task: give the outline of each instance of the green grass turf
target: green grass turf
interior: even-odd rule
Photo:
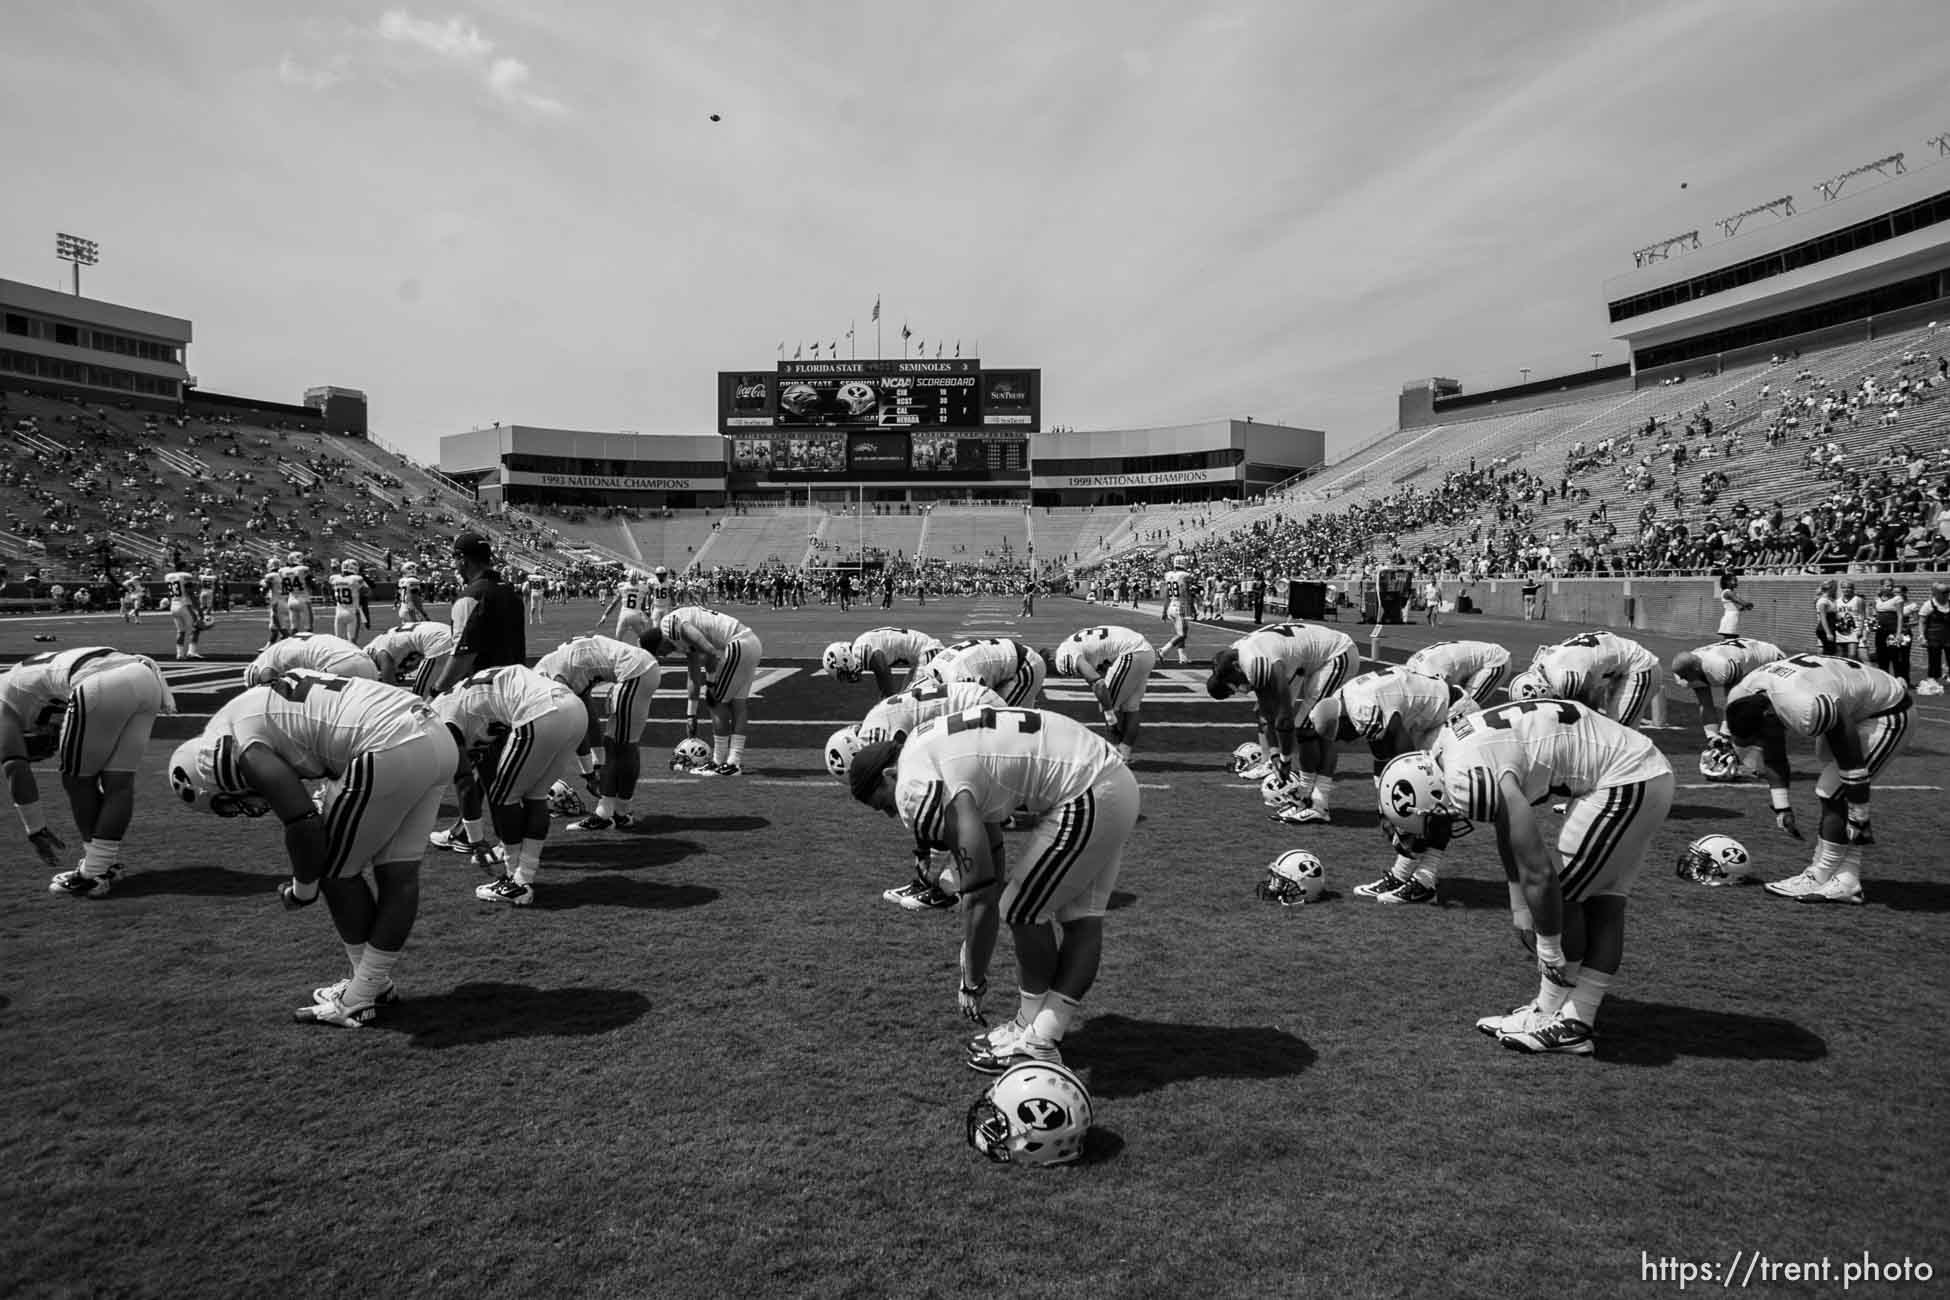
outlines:
[[[906,914],[877,897],[907,874],[903,834],[817,773],[816,727],[759,731],[744,781],[671,783],[652,753],[632,832],[551,838],[537,906],[520,912],[474,901],[477,876],[459,855],[428,855],[420,922],[399,973],[406,1001],[375,1029],[295,1026],[288,1014],[345,967],[323,909],[284,914],[272,893],[284,865],[275,826],[196,819],[156,797],[166,745],[152,747],[126,881],[105,901],[57,899],[16,838],[0,925],[0,1056],[7,1068],[0,1276],[17,1295],[1496,1295],[1641,1293],[1641,1252],[1723,1262],[1739,1249],[1792,1259],[1931,1256],[1949,1183],[1940,1099],[1950,940],[1938,791],[1879,791],[1866,908],[1796,906],[1755,888],[1702,890],[1671,875],[1678,848],[1709,829],[1739,835],[1771,878],[1800,868],[1806,849],[1774,835],[1756,789],[1683,790],[1631,902],[1626,959],[1594,1059],[1524,1058],[1476,1034],[1473,1018],[1526,1000],[1535,978],[1510,929],[1492,841],[1481,832],[1454,851],[1440,907],[1389,910],[1348,894],[1388,860],[1351,755],[1331,828],[1281,828],[1220,765],[1244,731],[1159,728],[1137,765],[1145,809],[1111,913],[1104,972],[1065,1048],[1099,1105],[1090,1164],[1047,1173],[990,1166],[962,1144],[962,1114],[984,1082],[960,1064],[953,916]],[[1321,906],[1285,910],[1251,898],[1267,861],[1300,845],[1326,860],[1333,895]],[[1881,783],[1945,785],[1942,719],[1932,713]],[[766,633],[769,648],[831,639],[820,611]],[[1692,728],[1660,735],[1686,784],[1697,747]],[[772,712],[814,719],[823,696],[783,689]],[[1005,936],[992,1011],[1012,1005]],[[1100,610],[1058,605],[1057,625],[1100,621]]]

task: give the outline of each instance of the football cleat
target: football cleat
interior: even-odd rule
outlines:
[[[105,898],[111,891],[113,883],[121,873],[120,865],[112,865],[103,875],[91,876],[80,868],[55,874],[50,880],[49,892],[74,897]]]
[[[883,900],[904,905],[905,899],[928,888],[927,882],[918,879],[911,881],[905,885],[883,891],[882,896]]]
[[[580,819],[566,824],[565,829],[573,831],[604,831],[612,829],[615,824],[613,820],[592,813]]]
[[[1534,1023],[1524,1028],[1502,1033],[1498,1039],[1506,1047],[1534,1054],[1562,1054],[1591,1055],[1595,1047],[1595,1039],[1591,1025],[1561,1012],[1557,1017],[1541,1025]]]
[[[314,1023],[346,1028],[356,1028],[370,1024],[376,1019],[377,1007],[374,1002],[357,1007],[347,1007],[341,994],[294,1010],[293,1019],[300,1023]]]
[[[1004,1051],[1008,1049],[1027,1032],[1027,1027],[1011,1019],[972,1035],[965,1041],[968,1053]]]
[[[535,892],[532,886],[518,883],[509,875],[503,875],[494,881],[476,888],[475,895],[480,901],[493,901],[507,903],[517,907],[530,905],[534,900]]]
[[[954,895],[945,892],[935,885],[923,885],[919,889],[895,900],[904,910],[915,911],[954,909],[958,901]]]
[[[1288,850],[1269,864],[1265,878],[1256,886],[1256,897],[1264,901],[1275,901],[1290,907],[1319,901],[1325,890],[1324,867],[1317,856],[1304,850]]]
[[[1723,834],[1711,834],[1695,840],[1680,854],[1676,864],[1678,878],[1709,886],[1722,886],[1732,883],[1735,876],[1744,875],[1750,863],[1748,851],[1736,840]]]
[[[350,976],[329,985],[313,989],[313,1003],[326,1003],[335,1000],[342,1000],[349,989],[352,981]],[[375,1006],[383,1006],[397,1004],[400,1000],[400,995],[395,984],[389,977],[386,986],[375,998]]]
[[[616,829],[627,829],[635,824],[636,820],[635,815],[620,809],[614,812],[610,819]]]
[[[1288,804],[1273,813],[1271,819],[1289,825],[1328,824],[1331,819],[1327,813],[1308,805]]]
[[[1506,1033],[1523,1032],[1538,1026],[1542,1012],[1534,1002],[1521,1006],[1506,1014],[1486,1016],[1475,1021],[1477,1030],[1491,1037],[1500,1037]]]
[[[1435,902],[1438,896],[1435,888],[1412,877],[1407,881],[1402,883],[1394,890],[1378,896],[1378,901],[1384,904],[1422,904]]]
[[[1088,1089],[1073,1072],[1055,1063],[1027,1059],[1011,1066],[970,1106],[966,1119],[966,1138],[970,1146],[995,1163],[1054,1166],[1072,1163],[1081,1157],[1094,1114]]]
[[[1060,1051],[1054,1044],[1038,1042],[1026,1032],[999,1045],[971,1048],[966,1063],[970,1069],[982,1074],[1001,1075],[1017,1065],[1035,1063],[1060,1066],[1062,1062]]]
[[[1815,878],[1811,869],[1805,869],[1801,873],[1785,879],[1766,883],[1764,887],[1767,892],[1780,896],[1797,899],[1820,892],[1826,883]]]
[[[1859,881],[1854,875],[1846,872],[1839,872],[1813,893],[1798,896],[1797,901],[1805,903],[1835,903],[1855,905],[1862,905],[1865,901]]]
[[[464,827],[457,824],[451,828],[430,833],[428,837],[429,844],[436,848],[445,849],[458,853],[471,853],[473,847],[468,838]]]
[[[1396,889],[1405,882],[1390,872],[1377,879],[1355,887],[1352,892],[1356,897],[1367,898],[1377,898]]]
[[[710,764],[696,769],[695,774],[701,776],[719,777],[724,776],[739,776],[743,774],[741,764],[729,761],[722,763]]]

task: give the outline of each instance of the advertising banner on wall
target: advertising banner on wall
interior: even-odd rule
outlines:
[[[1239,468],[1224,466],[1189,470],[1124,473],[1041,475],[1032,473],[1031,488],[1042,489],[1113,488],[1139,486],[1225,482],[1236,481],[1239,476]]]
[[[650,491],[721,491],[726,487],[723,477],[711,478],[552,473],[515,470],[504,470],[501,479],[506,484],[565,488]]]
[[[1030,429],[1039,428],[1040,370],[996,370],[985,372],[982,377],[982,412],[984,426],[1009,426]]]
[[[774,376],[766,373],[738,372],[720,372],[720,420],[722,429],[749,428],[771,428],[776,417]]]

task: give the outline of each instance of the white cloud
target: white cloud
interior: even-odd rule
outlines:
[[[548,117],[568,112],[563,102],[532,89],[532,70],[525,60],[497,51],[497,46],[474,22],[457,15],[440,20],[419,17],[407,11],[395,9],[384,12],[373,26],[350,33],[363,41],[363,61],[422,62],[428,59],[459,72],[504,104]],[[278,76],[287,84],[323,91],[349,79],[356,73],[352,54],[339,52],[318,63],[306,64],[288,54],[279,61]]]
[[[341,55],[333,56],[321,63],[307,66],[286,53],[280,59],[277,72],[281,82],[318,91],[326,90],[346,80],[350,74],[348,57]]]

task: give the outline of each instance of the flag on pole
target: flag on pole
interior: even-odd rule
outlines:
[[[783,358],[783,353],[784,345],[783,340],[781,340],[777,350],[779,355]]]
[[[829,343],[828,347],[829,353],[835,356],[837,355],[837,342],[836,340]]]
[[[821,346],[816,340],[811,346],[813,355],[813,359],[818,360]]]
[[[904,322],[901,332],[901,336],[904,343],[912,336],[912,332],[907,324]]]
[[[925,339],[918,339],[916,343],[916,352],[917,356],[925,356]]]
[[[878,294],[873,308],[871,319],[876,322],[880,320],[881,312],[881,300]]]
[[[795,347],[794,359],[797,360],[801,359],[803,352],[803,343]]]
[[[958,339],[955,346],[954,355],[957,359],[961,357],[961,341]]]
[[[850,325],[849,329],[846,334],[846,337],[850,340],[855,337],[855,331],[854,327]]]

